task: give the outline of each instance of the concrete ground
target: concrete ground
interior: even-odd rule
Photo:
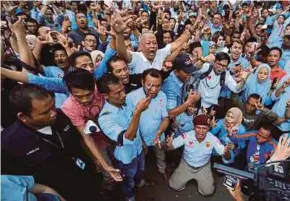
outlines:
[[[151,158],[148,161],[148,157],[146,161],[147,162],[146,167],[146,177],[156,182],[156,185],[148,187],[145,187],[137,189],[136,201],[194,201],[214,201],[218,200],[227,201],[233,201],[233,199],[226,189],[223,185],[223,176],[214,172],[214,175],[216,190],[213,196],[209,197],[204,197],[200,195],[197,191],[197,183],[193,180],[188,183],[185,190],[178,192],[173,190],[168,187],[168,184],[163,178],[157,171],[157,168],[155,164],[155,160]]]

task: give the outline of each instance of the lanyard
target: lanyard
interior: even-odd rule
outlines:
[[[54,146],[59,149],[64,149],[64,144],[62,139],[57,131],[56,130],[56,134],[58,138],[61,145],[62,146],[59,146],[53,142],[52,142],[49,140],[45,138],[42,138],[42,140]]]

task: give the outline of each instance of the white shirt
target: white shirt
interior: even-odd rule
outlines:
[[[200,143],[196,138],[194,129],[190,131],[185,133],[179,136],[173,140],[172,144],[175,149],[184,145],[183,158],[186,162],[189,165],[193,167],[201,167],[208,163],[210,160],[213,150],[214,149],[219,155],[223,155],[225,147],[221,143],[219,139],[209,132],[206,134],[206,138]]]
[[[201,106],[203,106],[207,108],[213,105],[218,103],[218,99],[221,91],[220,78],[221,75],[216,75],[213,69],[210,74],[205,78],[201,80],[199,85],[198,90],[201,96]],[[225,81],[225,85],[232,91],[236,93],[238,93],[237,87],[237,83],[236,82],[229,73],[230,72],[226,71]],[[199,72],[201,73],[205,73],[209,69],[210,65],[209,63],[205,63],[202,68]]]
[[[131,52],[132,56],[132,60],[131,61],[128,65],[130,69],[130,74],[136,74],[143,73],[146,69],[153,68],[160,70],[161,70],[163,63],[166,57],[171,54],[171,44],[169,44],[164,47],[164,48],[157,50],[155,57],[152,63],[146,58],[142,52]]]
[[[48,126],[44,127],[38,130],[37,131],[45,135],[52,135],[52,130],[51,126]]]

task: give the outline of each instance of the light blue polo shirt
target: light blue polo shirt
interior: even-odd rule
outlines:
[[[35,185],[34,180],[32,176],[23,176],[5,175],[1,175],[1,200],[5,200],[10,201],[14,200],[15,201],[23,201],[28,199],[30,201],[37,201],[37,198],[31,193],[34,186]]]
[[[203,166],[209,162],[214,149],[219,155],[224,155],[224,145],[222,145],[218,138],[209,132],[207,133],[205,138],[201,143],[197,141],[194,130],[185,133],[179,136],[173,140],[172,144],[175,149],[180,148],[178,147],[184,146],[183,157],[187,164],[193,167],[199,167]]]
[[[287,73],[290,73],[290,68],[289,64],[290,58],[290,49],[286,50],[288,49],[282,49],[282,56],[279,62],[279,66],[284,69]]]
[[[167,100],[166,96],[164,92],[160,91],[155,98],[152,98],[150,103],[147,109],[146,110],[142,112],[139,123],[139,129],[147,146],[155,146],[154,141],[155,135],[158,130],[159,129],[163,119],[167,117],[168,117],[167,104]],[[127,101],[128,99],[127,105],[134,110],[139,101],[147,97],[146,96],[146,95],[143,88],[142,87],[132,92],[127,95]],[[161,141],[165,141],[164,132],[161,137]]]
[[[278,97],[275,96],[275,91],[273,92],[271,97],[273,101],[276,101],[272,109],[272,112],[276,113],[279,117],[285,117],[286,108],[286,104],[289,99],[290,101],[290,86],[288,86],[285,90],[285,92]],[[287,119],[286,122],[281,123],[279,126],[276,126],[282,131],[290,131],[290,119]],[[286,80],[290,78],[290,74],[287,74],[281,79],[276,89],[279,89]]]
[[[114,151],[114,156],[117,160],[122,162],[124,164],[128,164],[134,159],[141,154],[142,150],[142,142],[139,129],[138,128],[136,136],[133,141],[126,139],[124,134],[129,127],[131,120],[133,111],[128,106],[123,106],[119,108],[111,104],[106,101],[104,106],[99,116],[98,121],[100,127],[106,136],[118,143]]]
[[[182,104],[183,100],[182,99],[182,86],[184,85],[182,81],[179,80],[174,72],[174,71],[170,73],[169,77],[165,80],[163,85],[162,87],[162,91],[166,94],[167,98],[167,109],[169,110],[173,109]]]
[[[175,118],[176,119],[176,123],[178,128],[176,133],[175,134],[176,137],[183,133],[187,132],[191,130],[193,130],[194,126],[193,124],[193,120],[194,116],[193,115],[189,115],[185,112],[182,113]]]
[[[60,68],[56,66],[47,66],[43,68],[45,76],[48,77],[59,78],[63,78],[64,74],[63,70]],[[61,108],[61,107],[64,102],[68,97],[69,96],[65,93],[55,93],[55,104],[57,108]]]
[[[234,162],[234,157],[238,156],[241,152],[246,146],[246,144],[244,140],[237,138],[233,135],[232,136],[228,136],[228,134],[224,126],[224,119],[222,119],[218,121],[216,127],[212,128],[210,131],[213,135],[217,136],[221,142],[225,145],[229,143],[233,143],[237,144],[237,146],[233,152],[234,156],[231,161],[232,162]],[[238,135],[246,133],[246,128],[241,124],[238,128],[238,130],[236,134]]]

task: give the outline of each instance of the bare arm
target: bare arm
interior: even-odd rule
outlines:
[[[46,193],[52,194],[57,196],[59,197],[61,201],[65,201],[65,199],[57,192],[53,189],[45,185],[40,184],[36,183],[35,184],[32,190],[32,192],[33,194]]]
[[[290,101],[289,99],[288,104],[286,107],[286,110],[285,115],[286,119],[290,119]]]
[[[176,50],[181,46],[182,46],[183,43],[187,42],[190,38],[191,37],[191,33],[187,30],[186,29],[183,33],[178,39],[171,43],[171,52],[174,52]]]
[[[200,99],[200,95],[199,93],[190,91],[187,99],[183,104],[175,108],[168,111],[169,117],[172,118],[173,118],[179,115],[183,112],[190,106],[194,103],[195,103]]]
[[[91,136],[84,133],[84,127],[77,127],[77,129],[81,135],[83,140],[84,140],[86,146],[87,146],[91,153],[94,161],[100,163],[101,166],[106,170],[106,169],[108,166],[108,165],[104,159],[93,139]]]
[[[11,47],[12,47],[15,52],[19,53],[19,49],[16,37],[12,35],[10,38]]]
[[[170,121],[168,117],[167,117],[163,118],[163,119],[159,128],[157,132],[156,131],[156,135],[159,139],[160,137],[162,134],[162,132],[163,134],[168,127],[170,122]]]
[[[139,122],[141,114],[149,105],[151,100],[151,98],[149,95],[147,98],[140,100],[136,106],[135,111],[133,113],[132,119],[130,123],[129,127],[126,132],[125,134],[125,138],[132,141],[136,136],[137,130],[139,126]]]
[[[23,72],[15,71],[11,70],[1,67],[1,76],[4,76],[6,78],[20,82],[24,83],[28,83],[28,80],[27,73]]]
[[[137,110],[138,111],[134,111],[133,116],[128,129],[127,130],[125,134],[125,138],[128,138],[126,139],[133,141],[136,136],[137,130],[139,126],[139,122],[141,114],[141,112]]]
[[[132,56],[131,52],[127,51],[124,40],[124,36],[123,33],[127,26],[127,24],[132,20],[128,18],[123,21],[123,19],[118,15],[112,19],[113,28],[116,33],[116,44],[117,52],[119,55],[121,57],[126,60],[126,61],[130,63],[132,60]]]
[[[22,61],[29,65],[33,67],[35,67],[33,54],[32,53],[27,43],[26,38],[25,32],[26,32],[23,22],[23,20],[24,19],[20,18],[15,23],[11,25],[11,29],[14,33],[16,37],[19,50],[20,58]]]
[[[168,62],[173,62],[175,59],[179,54],[182,49],[182,46],[181,46],[174,51],[168,56],[166,57],[165,61]]]

